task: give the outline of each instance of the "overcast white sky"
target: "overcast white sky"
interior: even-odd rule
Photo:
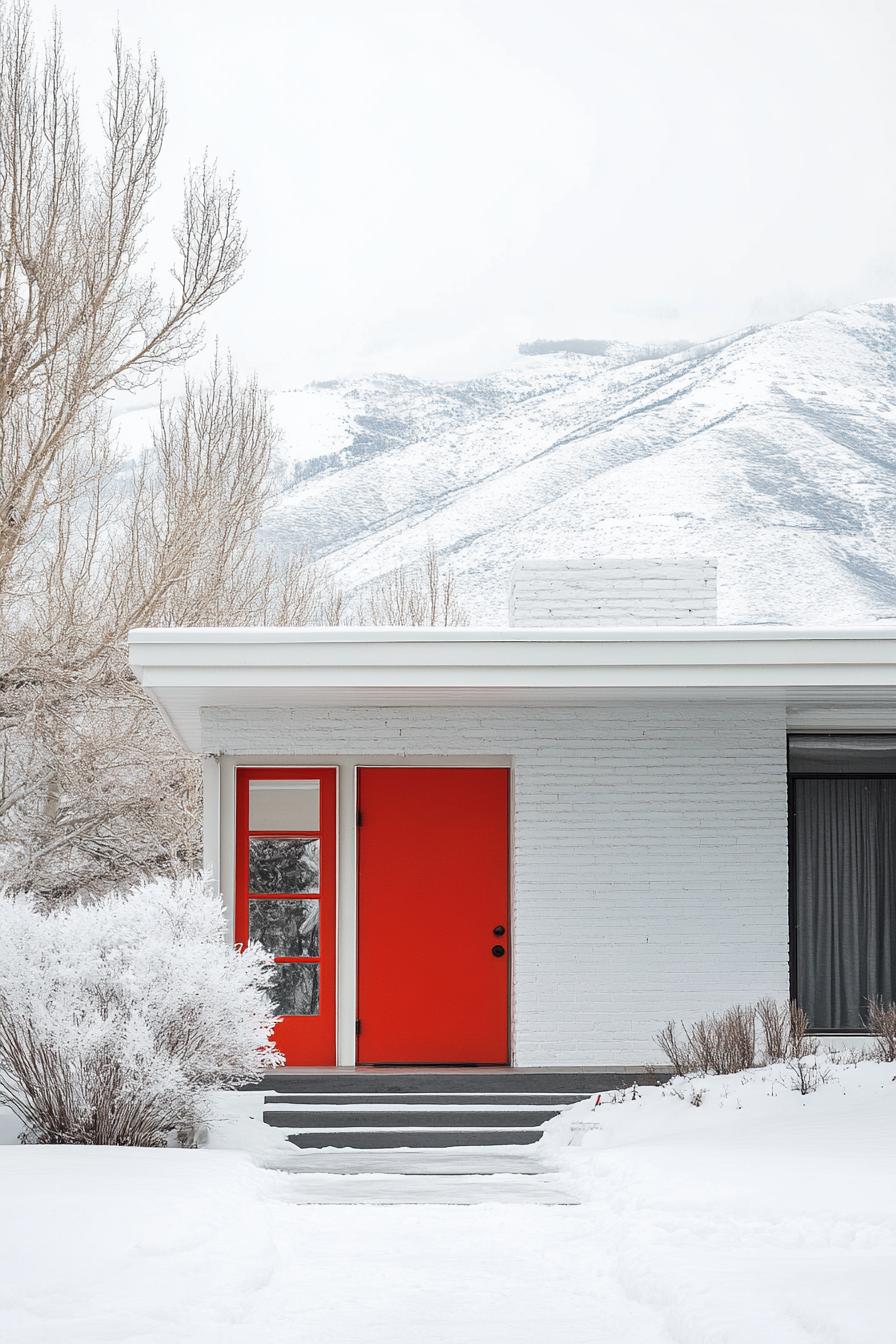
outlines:
[[[210,316],[209,329],[272,388],[380,369],[437,377],[465,376],[508,363],[519,341],[539,337],[703,338],[741,325],[896,294],[896,0],[406,0],[59,0],[70,61],[81,79],[85,118],[94,116],[117,17],[127,41],[157,53],[168,87],[171,124],[158,211],[175,210],[184,163],[207,148],[240,183],[251,254],[242,285]],[[53,13],[51,0],[33,0],[39,30]]]

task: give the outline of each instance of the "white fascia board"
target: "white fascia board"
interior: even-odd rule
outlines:
[[[238,708],[258,703],[259,691],[271,707],[319,703],[400,704],[471,703],[476,696],[548,703],[554,693],[559,704],[578,694],[584,703],[617,694],[727,694],[838,695],[879,693],[882,701],[896,698],[896,628],[809,630],[779,627],[695,627],[577,630],[362,629],[363,628],[153,629],[131,631],[128,652],[133,670],[185,744],[196,750],[199,709],[214,704]]]
[[[148,627],[131,629],[128,641],[141,645],[218,644],[230,643],[247,645],[324,643],[331,644],[371,644],[537,643],[607,643],[652,641],[698,643],[731,639],[769,643],[784,640],[812,641],[820,638],[840,641],[871,637],[896,639],[896,625],[879,624],[863,627],[731,626],[647,626],[586,628],[456,627],[263,626],[259,627]]]
[[[604,684],[603,672],[640,684],[639,672],[649,678],[662,669],[682,669],[705,685],[700,672],[720,673],[742,667],[767,685],[766,671],[778,676],[788,670],[873,669],[876,674],[896,671],[896,628],[847,631],[807,631],[787,629],[701,628],[586,632],[506,631],[497,632],[406,630],[159,630],[132,630],[129,641],[129,659],[136,672],[148,674],[146,684],[193,685],[205,675],[216,684],[257,685],[304,685],[323,669],[346,685],[357,675],[387,684],[421,684],[426,684],[543,685],[584,676],[584,684]]]

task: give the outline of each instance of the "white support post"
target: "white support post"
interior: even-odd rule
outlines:
[[[218,756],[203,756],[202,762],[203,808],[202,842],[203,846],[203,867],[210,879],[215,890],[221,892],[220,819],[220,762]]]
[[[356,968],[357,962],[357,874],[356,831],[357,801],[356,786],[357,768],[353,762],[344,762],[338,769],[337,898],[337,1019],[336,1032],[337,1066],[353,1066],[356,1061],[356,1043],[355,1024],[357,1012]]]

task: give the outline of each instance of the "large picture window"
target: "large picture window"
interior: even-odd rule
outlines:
[[[792,955],[796,998],[815,1031],[862,1031],[869,997],[896,1000],[896,735],[794,735],[789,740]]]

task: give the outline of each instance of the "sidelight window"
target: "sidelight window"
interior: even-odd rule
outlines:
[[[320,912],[321,872],[321,784],[318,778],[286,778],[265,776],[248,780],[248,815],[246,863],[245,930],[249,939],[259,942],[278,960],[270,989],[279,1014],[290,1017],[316,1016],[320,1010],[321,917]]]
[[[251,836],[249,843],[249,890],[251,894],[279,893],[298,894],[319,892],[320,862],[320,842],[318,837],[289,837]]]
[[[268,779],[254,779],[249,782],[249,826],[251,831],[318,831],[320,826],[320,783],[316,780]]]

